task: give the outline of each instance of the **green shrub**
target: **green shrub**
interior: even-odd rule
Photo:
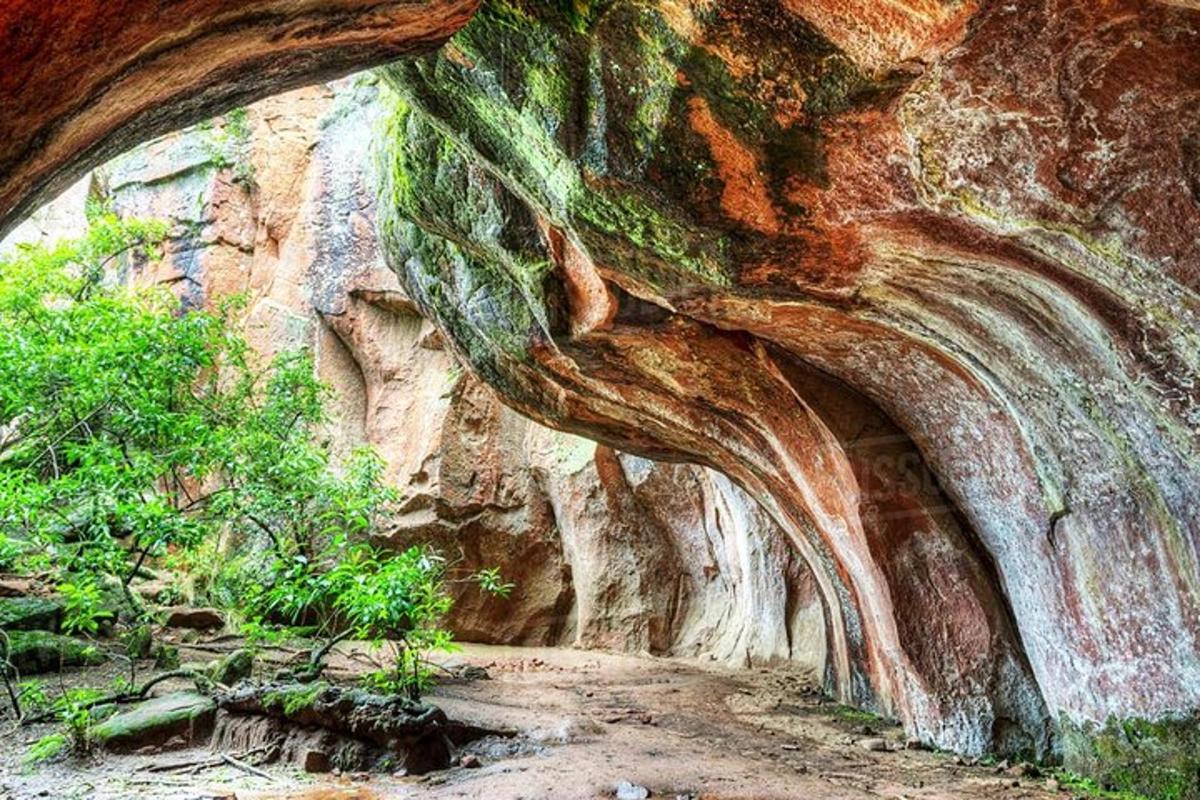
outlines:
[[[450,607],[446,562],[428,547],[387,554],[366,543],[385,528],[399,497],[383,480],[384,463],[371,449],[360,450],[338,465],[322,432],[331,390],[317,380],[311,355],[304,351],[284,353],[261,365],[229,323],[239,304],[230,301],[215,312],[185,308],[165,289],[135,289],[112,280],[120,259],[155,259],[167,232],[163,224],[120,219],[104,208],[92,206],[87,237],[51,247],[25,247],[0,265],[0,427],[0,560],[24,569],[52,569],[64,599],[63,629],[95,636],[108,615],[100,587],[116,579],[129,597],[128,584],[150,558],[194,572],[194,585],[213,603],[233,610],[262,637],[274,625],[334,638],[355,634],[392,648],[391,664],[372,679],[380,686],[417,696],[429,678],[424,653],[452,646],[441,620]],[[506,595],[510,588],[493,569],[467,577],[492,594]],[[240,136],[246,119],[236,112],[227,117],[223,135]],[[169,664],[168,650],[158,649],[156,660]]]

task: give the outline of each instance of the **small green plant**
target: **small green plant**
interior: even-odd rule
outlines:
[[[494,568],[486,568],[480,570],[471,577],[478,584],[483,591],[494,596],[505,598],[509,597],[516,584],[504,581],[498,569]]]
[[[60,709],[59,717],[68,734],[72,752],[78,755],[85,755],[91,752],[93,745],[91,733],[94,722],[92,709],[83,703],[82,695],[77,695],[73,697],[68,693],[67,699]]]
[[[316,680],[323,668],[323,661],[333,644],[350,636],[367,641],[388,655],[386,664],[363,680],[372,689],[406,695],[415,701],[427,687],[434,673],[428,657],[432,652],[454,650],[452,635],[440,625],[453,603],[446,586],[450,582],[469,582],[494,596],[506,597],[514,587],[492,568],[458,579],[448,577],[446,560],[432,548],[415,546],[394,554],[353,538],[340,526],[334,528],[323,548],[272,560],[258,575],[257,588],[245,594],[244,606],[251,612],[251,620],[241,628],[252,644],[307,630],[328,640],[306,671],[304,680]],[[272,617],[286,622],[282,629],[265,621]],[[353,530],[372,525],[365,516]]]
[[[31,679],[20,682],[17,688],[17,694],[20,706],[24,714],[28,715],[44,710],[50,706],[50,699],[40,681]]]
[[[216,125],[214,120],[209,120],[196,126],[196,130],[205,135],[201,144],[210,162],[219,169],[229,169],[233,171],[234,181],[248,187],[253,185],[255,174],[254,166],[249,160],[249,150],[252,134],[247,110],[242,106],[228,112],[220,118],[222,124]]]
[[[830,710],[835,718],[848,722],[864,723],[882,725],[889,724],[886,720],[873,713],[851,706],[839,704]]]
[[[338,588],[334,605],[359,638],[390,650],[390,666],[367,675],[366,682],[375,689],[407,695],[416,701],[427,687],[432,675],[426,655],[432,651],[450,651],[453,647],[452,636],[439,625],[453,603],[445,588],[445,559],[429,548],[413,547],[398,554],[383,555],[365,548],[355,551],[353,559],[339,565],[332,573],[333,584]]]
[[[1081,795],[1098,800],[1151,800],[1144,795],[1125,790],[1117,791],[1105,789],[1091,779],[1083,777],[1066,770],[1060,770],[1054,774],[1061,787],[1076,796]]]
[[[113,614],[103,607],[103,593],[92,576],[86,575],[80,577],[77,581],[60,583],[57,588],[63,599],[63,616],[61,625],[63,630],[68,633],[94,636],[99,632],[101,623],[112,619]]]
[[[452,606],[452,600],[447,590],[447,562],[433,548],[416,546],[395,554],[360,545],[348,547],[348,556],[329,574],[329,583],[335,590],[334,606],[340,617],[346,621],[356,636],[390,652],[389,665],[366,676],[365,681],[370,687],[387,692],[407,694],[411,700],[418,700],[429,684],[434,673],[429,656],[433,652],[452,652],[456,646],[449,631],[440,626]],[[496,569],[486,569],[462,579],[477,585],[489,595],[507,597],[515,584],[505,583]]]
[[[71,689],[66,691],[50,705],[60,726],[60,730],[41,738],[30,747],[24,758],[25,763],[31,764],[55,757],[67,750],[79,757],[91,753],[94,745],[92,732],[96,719],[92,705],[102,693],[93,689]]]

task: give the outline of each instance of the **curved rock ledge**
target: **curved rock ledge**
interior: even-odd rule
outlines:
[[[164,3],[157,0],[42,2],[38,0],[12,0],[0,6],[0,237],[43,201],[61,191],[86,170],[144,140],[206,118],[231,107],[292,88],[437,47],[472,16],[479,0],[251,0],[237,3],[201,0]]]

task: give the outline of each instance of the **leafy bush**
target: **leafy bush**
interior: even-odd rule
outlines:
[[[212,311],[185,308],[165,289],[134,289],[113,280],[121,259],[156,258],[167,230],[160,224],[121,219],[102,209],[93,209],[91,229],[85,238],[51,247],[26,247],[0,265],[0,376],[0,563],[53,572],[65,601],[64,626],[68,632],[96,635],[106,616],[101,587],[115,578],[124,589],[150,558],[194,572],[195,584],[214,603],[237,611],[257,639],[269,638],[273,627],[303,628],[334,640],[353,634],[379,643],[392,642],[392,663],[372,678],[378,686],[417,696],[428,680],[425,653],[452,645],[440,622],[450,607],[447,564],[428,547],[387,554],[367,543],[385,527],[399,496],[383,482],[384,463],[367,448],[337,465],[323,436],[330,390],[317,379],[310,353],[285,353],[262,365],[230,324],[236,301]],[[493,569],[464,578],[501,597],[511,589]]]
[[[237,355],[238,341],[227,336],[221,316],[205,313],[179,314],[179,303],[165,290],[132,290],[107,282],[114,263],[126,254],[154,255],[166,232],[161,224],[119,220],[110,214],[99,214],[85,239],[53,246],[24,248],[0,263],[0,324],[7,332],[0,342],[0,530],[9,540],[30,544],[16,562],[27,569],[52,567],[65,582],[77,575],[104,574],[130,578],[129,555],[139,562],[173,544],[189,545],[202,535],[202,523],[184,512],[189,480],[204,473],[207,440],[212,429],[206,402],[215,391],[215,367],[220,359]]]

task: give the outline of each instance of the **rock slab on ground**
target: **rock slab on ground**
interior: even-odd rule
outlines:
[[[149,746],[162,746],[175,741],[182,745],[197,743],[211,735],[217,706],[213,698],[194,692],[182,691],[147,700],[128,710],[118,713],[93,728],[93,736],[98,743],[112,752],[128,752]]]
[[[62,604],[59,600],[41,597],[26,596],[0,598],[0,629],[31,631],[29,630],[57,631],[62,614]]]
[[[6,633],[8,663],[22,676],[59,672],[61,668],[100,664],[106,657],[97,647],[81,640],[42,630],[13,630]]]

